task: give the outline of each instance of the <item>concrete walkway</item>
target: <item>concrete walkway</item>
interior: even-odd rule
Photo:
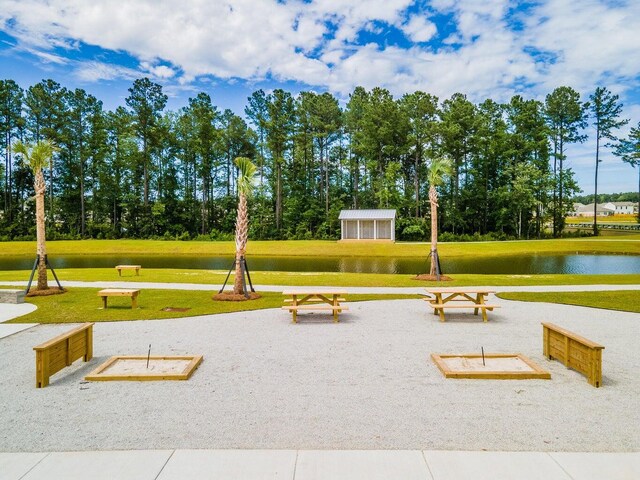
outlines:
[[[185,479],[214,480],[257,480],[276,479],[299,480],[467,480],[512,480],[632,480],[640,478],[640,453],[581,453],[501,452],[390,450],[131,450],[117,451],[26,453],[0,453],[0,480],[77,480],[89,478],[93,480],[180,480]]]
[[[0,339],[19,332],[33,327],[37,325],[33,323],[29,324],[9,324],[1,323],[30,313],[36,310],[36,306],[28,303],[18,304],[14,304],[0,303]]]
[[[65,281],[62,286],[71,287],[98,288],[118,288],[192,290],[216,290],[221,286],[217,284],[173,283],[145,282],[101,281],[95,282]],[[499,292],[540,292],[551,291],[558,292],[591,291],[640,290],[640,284],[631,284],[625,285],[615,284],[595,285],[546,285],[524,286],[479,286],[479,288],[485,288]],[[356,287],[343,287],[348,293],[369,294],[424,294],[426,286],[406,287]],[[270,285],[257,285],[253,286],[257,291],[272,292],[281,292],[286,289],[306,288],[302,286]],[[27,282],[22,281],[18,282],[0,282],[1,285],[20,286],[26,286]],[[315,286],[312,288],[335,288],[335,286]],[[463,287],[467,289],[476,287]]]
[[[7,321],[20,316],[25,315],[34,311],[38,308],[35,305],[27,303],[18,304],[0,303],[0,323]]]

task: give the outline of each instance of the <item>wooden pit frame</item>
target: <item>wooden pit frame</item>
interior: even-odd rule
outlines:
[[[482,354],[430,354],[433,360],[446,378],[481,379],[551,379],[550,373],[543,370],[531,360],[521,354],[507,354],[487,353],[483,354],[485,358],[517,358],[529,366],[533,371],[528,372],[510,371],[484,371],[486,372],[470,371],[450,370],[444,361],[444,359],[453,357],[482,358]]]
[[[203,355],[167,356],[150,356],[149,360],[191,360],[182,372],[174,374],[160,373],[138,374],[115,374],[101,373],[114,363],[120,360],[145,360],[149,357],[142,355],[136,356],[113,356],[85,377],[85,380],[92,381],[148,381],[171,380],[188,380],[195,370],[202,361]]]

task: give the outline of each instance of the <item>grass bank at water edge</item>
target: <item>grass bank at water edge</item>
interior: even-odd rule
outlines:
[[[439,243],[440,256],[464,257],[469,256],[501,256],[510,255],[599,253],[640,255],[640,234],[621,237],[600,237],[569,239],[507,241],[503,242],[463,242]],[[226,256],[233,257],[235,249],[234,242],[219,242],[132,240],[99,240],[53,241],[47,242],[48,255],[112,255],[116,256],[133,255],[187,255]],[[247,255],[268,256],[370,257],[419,257],[428,255],[429,245],[425,243],[356,242],[316,241],[250,241],[247,247]],[[35,242],[0,242],[0,256],[35,256]]]

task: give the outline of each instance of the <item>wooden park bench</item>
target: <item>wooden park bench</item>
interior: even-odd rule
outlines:
[[[142,268],[141,265],[118,265],[114,268],[118,271],[120,277],[121,275],[122,270],[135,270],[136,277],[137,276],[139,276],[139,270]]]
[[[284,291],[283,294],[292,297],[283,301],[287,303],[291,304],[283,306],[281,309],[291,311],[293,318],[293,323],[297,323],[297,311],[312,310],[328,311],[332,312],[334,322],[338,322],[338,314],[349,309],[345,305],[341,305],[340,302],[346,300],[342,297],[347,293],[342,290],[330,291],[324,290]]]
[[[101,297],[103,301],[103,305],[104,309],[107,309],[107,298],[111,296],[115,297],[119,297],[126,296],[130,297],[132,301],[132,309],[137,308],[137,297],[140,291],[139,289],[104,289],[99,291],[97,295]]]
[[[551,323],[543,323],[543,355],[549,359],[556,359],[560,361],[567,367],[575,370],[587,376],[588,382],[595,387],[600,387],[602,380],[602,351],[605,347]]]
[[[36,388],[42,388],[48,386],[50,376],[70,365],[76,360],[83,357],[84,362],[88,362],[93,357],[93,334],[92,330],[94,323],[85,323],[77,328],[54,338],[33,348],[36,353]]]
[[[486,312],[501,307],[498,305],[493,305],[485,303],[486,297],[491,293],[496,293],[492,290],[467,288],[427,288],[427,293],[434,295],[434,298],[427,297],[423,299],[429,302],[434,311],[434,315],[439,314],[440,322],[445,322],[444,309],[462,309],[469,308],[474,310],[474,315],[478,315],[479,311],[481,311],[484,323],[488,321]]]

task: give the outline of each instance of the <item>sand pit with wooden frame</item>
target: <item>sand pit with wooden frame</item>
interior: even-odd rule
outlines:
[[[84,380],[95,381],[142,381],[175,380],[186,380],[191,376],[202,360],[202,355],[194,356],[116,356],[112,357],[88,375]]]
[[[480,354],[432,354],[431,357],[446,378],[483,379],[551,379],[550,373],[543,370],[531,360],[520,354],[507,354],[485,353],[484,357]]]

